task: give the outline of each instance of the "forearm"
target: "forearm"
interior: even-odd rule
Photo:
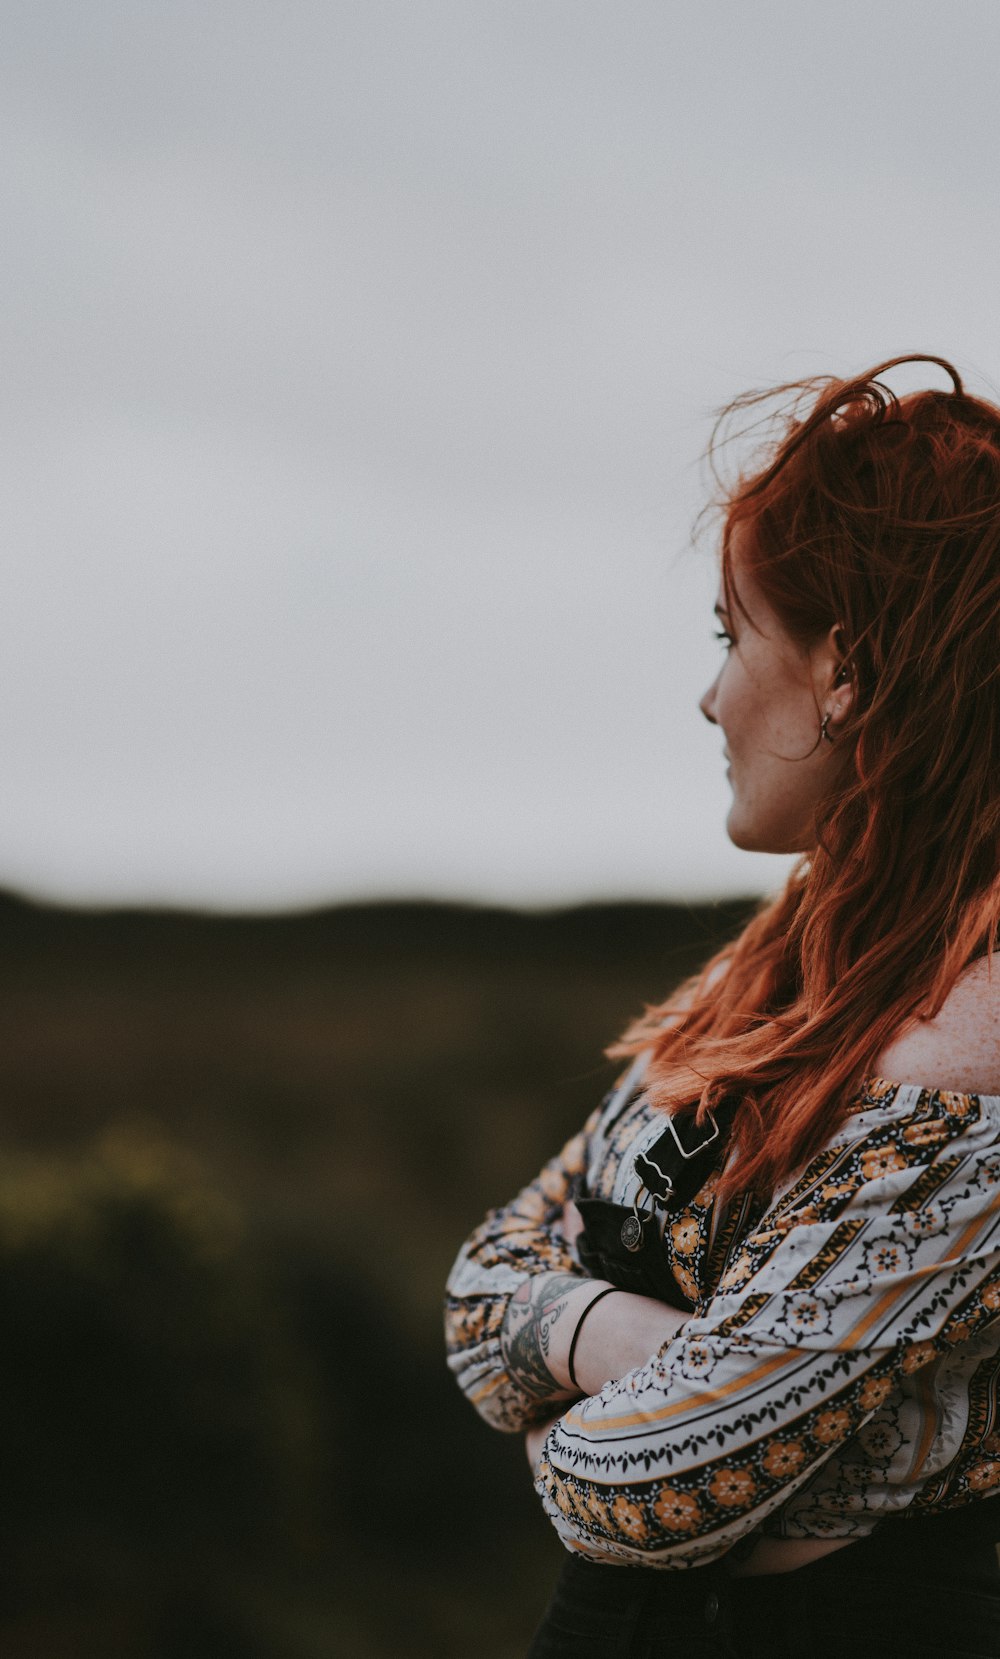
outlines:
[[[508,1375],[538,1405],[596,1393],[608,1382],[645,1363],[678,1333],[688,1316],[653,1299],[618,1290],[606,1281],[554,1273],[535,1276],[520,1287],[508,1304],[501,1331],[501,1346]],[[573,1376],[569,1373],[572,1350]]]
[[[652,1298],[616,1289],[615,1294],[605,1297],[587,1313],[580,1329],[574,1356],[574,1372],[579,1386],[577,1392],[587,1396],[595,1395],[608,1383],[647,1363],[683,1329],[691,1315]],[[589,1281],[595,1287],[600,1281]]]
[[[524,1330],[516,1342],[511,1303],[540,1283],[591,1286],[569,1249],[564,1244],[562,1250],[548,1249],[549,1266],[538,1266],[539,1251],[524,1252],[530,1270],[518,1272],[512,1262],[485,1265],[477,1259],[461,1258],[450,1276],[445,1321],[449,1366],[470,1403],[490,1425],[502,1431],[516,1432],[550,1414],[548,1400],[555,1405],[579,1392],[565,1392],[531,1353],[531,1332]]]

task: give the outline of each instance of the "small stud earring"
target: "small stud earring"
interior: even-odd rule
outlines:
[[[823,717],[820,729],[821,737],[831,744],[835,741],[828,730],[829,723],[831,719],[831,713],[828,711]]]

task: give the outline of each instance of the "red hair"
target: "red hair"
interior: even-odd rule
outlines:
[[[751,1188],[767,1196],[807,1160],[848,1116],[858,1087],[887,1043],[916,1017],[933,1017],[970,961],[996,949],[1000,914],[1000,409],[965,392],[957,371],[943,359],[914,354],[888,360],[855,380],[826,377],[747,394],[722,410],[709,447],[724,522],[721,557],[724,590],[739,603],[732,534],[740,526],[740,558],[789,632],[806,645],[840,624],[855,694],[850,714],[837,736],[845,767],[816,814],[815,849],[799,861],[781,895],[764,906],[739,935],[662,1005],[648,1009],[609,1052],[618,1056],[653,1049],[646,1080],[653,1106],[670,1113],[696,1105],[698,1119],[728,1096],[738,1100],[735,1155],[719,1188],[722,1199]],[[715,465],[721,429],[730,416],[777,396],[784,397],[761,464],[725,488]],[[936,362],[951,378],[952,388],[897,397],[875,377],[902,362]]]

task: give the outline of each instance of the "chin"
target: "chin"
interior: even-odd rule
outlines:
[[[748,826],[742,821],[736,809],[732,806],[726,820],[726,833],[732,844],[742,850],[753,851],[760,850],[752,835],[748,835]]]
[[[752,852],[763,852],[776,850],[768,845],[762,844],[760,840],[740,830],[727,827],[727,835],[732,844],[741,850]]]
[[[739,814],[734,805],[726,819],[726,832],[732,844],[741,850],[757,853],[784,854],[798,854],[806,849],[800,843],[804,840],[801,835],[788,832],[782,833],[780,826],[755,824]]]

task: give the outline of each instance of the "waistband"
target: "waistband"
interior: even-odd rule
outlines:
[[[605,1606],[620,1605],[624,1610],[640,1591],[644,1599],[661,1597],[679,1610],[704,1603],[706,1592],[726,1586],[748,1596],[761,1595],[777,1580],[794,1579],[799,1587],[814,1579],[845,1578],[870,1572],[911,1570],[924,1562],[938,1570],[946,1564],[959,1580],[996,1582],[1000,1577],[997,1548],[1000,1537],[1000,1502],[981,1501],[933,1515],[897,1516],[879,1523],[869,1534],[788,1573],[733,1577],[727,1555],[700,1566],[679,1568],[599,1562],[574,1553],[568,1556],[562,1571],[582,1596],[594,1592]]]

